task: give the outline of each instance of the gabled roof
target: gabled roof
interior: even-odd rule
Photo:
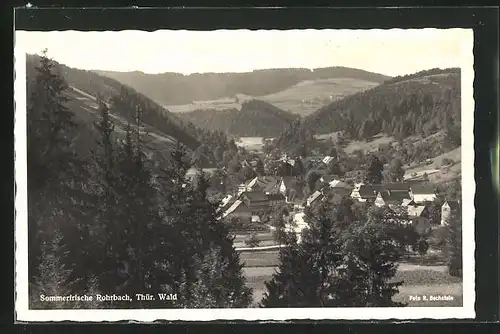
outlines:
[[[421,183],[419,184],[415,184],[411,185],[411,190],[413,194],[428,194],[430,195],[435,194],[435,190],[434,186],[428,183]]]
[[[252,187],[257,183],[258,179],[258,177],[256,177],[246,182],[245,185],[247,187]]]
[[[268,199],[268,197],[264,192],[260,191],[252,191],[248,192],[244,192],[242,193],[240,198],[245,197],[251,202],[258,202],[267,201]]]
[[[321,196],[323,196],[322,192],[318,191],[315,191],[312,195],[311,194],[307,200],[308,203],[310,204],[317,200]]]
[[[223,217],[225,217],[235,211],[243,202],[240,200],[236,200],[229,208],[229,209],[224,212]]]
[[[409,206],[407,207],[408,211],[408,216],[415,217],[420,217],[424,211],[426,207],[427,206]]]
[[[275,194],[268,194],[267,197],[268,200],[273,201],[285,200],[285,195],[284,197],[281,193],[277,193]]]
[[[401,205],[404,206],[408,206],[414,204],[414,201],[412,199],[407,198],[403,199],[403,200]]]
[[[221,208],[225,208],[226,207],[232,203],[234,203],[235,199],[232,195],[226,195],[221,201],[220,206]]]
[[[333,160],[333,157],[329,156],[325,156],[323,160],[322,161],[323,163],[328,164]]]
[[[385,183],[381,184],[381,188],[385,190],[396,191],[409,191],[410,189],[413,184],[412,183],[404,182],[392,182],[390,183]]]
[[[352,187],[346,183],[339,180],[333,180],[329,182],[329,187],[332,188],[341,188],[352,189]]]
[[[452,200],[448,200],[442,205],[448,204],[449,207],[453,210],[458,210],[460,207],[460,203],[458,201]]]
[[[383,191],[379,192],[380,195],[386,203],[391,202],[396,202],[401,203],[404,199],[408,199],[409,197],[409,193],[407,193],[400,191],[394,191],[396,192],[390,191]]]
[[[359,192],[360,197],[365,198],[376,197],[378,192],[380,191],[380,185],[360,185],[358,192]]]

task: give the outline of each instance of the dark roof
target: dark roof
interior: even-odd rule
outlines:
[[[405,199],[409,199],[410,198],[409,193],[398,191],[392,192],[394,191],[382,191],[380,192],[382,199],[383,197],[384,202],[402,202],[404,198]]]
[[[376,197],[378,192],[381,190],[381,189],[380,185],[361,185],[359,189],[359,193],[362,198],[369,197]]]
[[[396,182],[392,183],[385,183],[381,184],[382,188],[382,189],[386,190],[397,191],[409,191],[411,186],[414,186],[410,183],[406,182],[401,182],[397,183]]]
[[[243,196],[247,198],[252,202],[267,201],[268,199],[267,195],[263,192],[259,191],[252,191],[250,192],[243,192],[241,196]]]
[[[421,184],[417,184],[411,185],[411,190],[413,194],[435,194],[435,189],[433,185],[428,183],[419,183]]]
[[[267,197],[268,200],[272,201],[285,200],[285,197],[280,193],[276,193],[278,194],[268,194]]]
[[[458,201],[452,200],[448,200],[444,202],[447,203],[453,211],[454,210],[458,210],[460,207],[460,203]]]

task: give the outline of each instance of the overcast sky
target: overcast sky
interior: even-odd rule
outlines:
[[[153,32],[133,31],[85,32],[69,31],[57,32],[16,32],[16,46],[31,54],[38,53],[46,47],[50,57],[68,66],[89,70],[93,69],[119,71],[141,71],[147,73],[177,72],[185,74],[211,72],[245,72],[259,69],[296,67],[309,68],[340,66],[357,68],[392,76],[408,74],[431,68],[459,67],[463,64],[464,52],[472,52],[472,31],[463,29],[416,29],[412,30],[392,29],[388,30],[273,30],[269,31],[229,30],[205,31],[165,30]]]

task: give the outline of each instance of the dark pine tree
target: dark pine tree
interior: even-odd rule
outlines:
[[[383,165],[379,159],[376,155],[371,155],[370,160],[365,176],[365,182],[371,184],[378,184],[382,183],[383,177]]]

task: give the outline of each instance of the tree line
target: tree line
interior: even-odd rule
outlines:
[[[155,128],[165,134],[178,140],[190,150],[194,150],[202,144],[209,147],[212,153],[217,146],[227,146],[229,140],[226,135],[221,131],[209,131],[205,129],[196,127],[193,123],[181,119],[144,95],[130,87],[108,77],[100,75],[94,72],[76,69],[65,66],[54,61],[53,71],[64,78],[67,82],[71,83],[77,88],[93,96],[100,96],[103,102],[121,106],[119,108],[115,108],[114,112],[123,117],[130,117],[131,113],[128,109],[142,108],[143,112],[143,122],[146,126]],[[31,55],[27,55],[27,76],[29,80],[36,77],[36,67],[40,60],[39,56]]]
[[[406,79],[394,79],[364,92],[354,94],[345,98],[331,103],[306,118],[306,122],[313,129],[320,133],[328,133],[343,130],[349,137],[362,140],[382,132],[400,139],[413,135],[419,135],[426,137],[441,130],[445,131],[452,148],[460,146],[460,70],[440,70],[437,76],[434,70],[429,73],[418,73],[410,76]]]
[[[213,131],[223,131],[229,135],[241,137],[276,137],[282,130],[286,126],[299,117],[280,109],[267,102],[256,100],[252,100],[243,102],[240,110],[235,108],[223,110],[209,109],[202,109],[180,114],[179,117],[184,120],[191,122],[197,126],[203,128]]]
[[[113,78],[130,86],[153,99],[165,105],[187,104],[196,101],[211,100],[230,97],[240,94],[252,96],[261,96],[276,93],[286,89],[302,81],[307,80],[338,78],[351,78],[381,83],[390,77],[357,69],[341,67],[328,67],[313,70],[302,68],[268,69],[256,70],[245,73],[195,73],[188,75],[184,75],[177,73],[147,74],[139,72],[128,72],[124,73],[105,71],[99,71],[100,74]],[[167,90],[162,88],[167,86],[171,88]]]

